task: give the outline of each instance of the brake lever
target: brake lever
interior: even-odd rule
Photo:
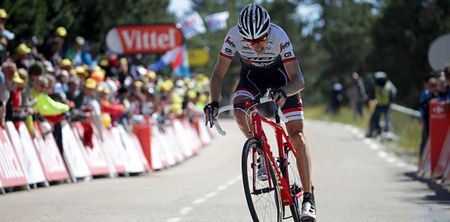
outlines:
[[[213,121],[214,120],[212,111],[213,111],[211,106],[209,106],[208,109],[208,118],[210,126],[210,128],[212,128],[214,124]]]

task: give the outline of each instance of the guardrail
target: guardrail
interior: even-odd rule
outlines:
[[[396,104],[391,104],[391,108],[396,111],[409,115],[414,117],[421,118],[421,113],[419,111],[409,108]]]

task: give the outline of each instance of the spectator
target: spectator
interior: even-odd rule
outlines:
[[[445,67],[444,71],[444,75],[447,83],[446,92],[446,102],[449,108],[450,108],[450,64],[449,64]]]
[[[34,63],[34,62],[30,57],[31,50],[25,43],[21,43],[16,49],[16,61],[15,61],[17,68],[22,68],[27,69],[31,66],[30,65]]]
[[[61,120],[62,115],[69,111],[69,106],[63,103],[58,102],[54,100],[48,95],[49,87],[50,83],[46,76],[39,76],[34,86],[34,90],[36,94],[36,103],[33,108],[43,117],[48,119],[50,122],[55,123]]]
[[[10,60],[7,60],[2,64],[0,72],[0,126],[4,126],[5,121],[6,109],[7,102],[9,101],[11,92],[14,89],[15,83],[14,79],[17,78],[17,69],[15,63]]]
[[[387,134],[390,130],[391,125],[390,120],[390,106],[394,99],[395,99],[397,90],[393,83],[389,80],[385,72],[376,72],[374,76],[375,78],[375,96],[376,104],[374,112],[373,112],[370,120],[368,132],[366,136],[369,137],[373,137],[374,135],[378,135],[382,133],[381,127],[379,122],[382,114],[384,117],[384,124],[383,131]]]
[[[420,147],[419,152],[419,157],[421,157],[423,153],[424,148],[428,139],[429,133],[429,109],[430,101],[438,97],[437,84],[437,80],[435,76],[433,75],[429,75],[426,79],[424,89],[421,95],[419,106],[420,111],[422,116],[421,115],[422,123],[422,131]]]
[[[8,41],[10,41],[14,39],[15,38],[15,34],[8,30],[7,30],[5,26],[7,21],[9,17],[5,9],[1,8],[0,9],[0,64],[1,64],[8,59],[8,55],[9,57],[7,49],[8,45]]]
[[[331,86],[329,102],[327,108],[327,113],[334,115],[339,113],[339,111],[343,97],[342,95],[343,91],[343,87],[339,80],[338,76],[334,75],[331,78]]]
[[[41,48],[41,51],[45,58],[50,61],[54,64],[59,64],[62,59],[64,55],[64,42],[67,35],[67,31],[65,27],[59,26],[55,31],[53,36],[49,38]]]
[[[365,92],[365,89],[364,84],[362,80],[359,76],[357,72],[353,72],[350,76],[347,83],[346,92],[347,97],[349,100],[350,105],[352,109],[353,118],[355,119],[363,116],[363,102],[366,100],[367,96]]]
[[[67,84],[69,80],[69,72],[65,70],[61,69],[58,73],[56,77],[56,82],[52,90],[52,95],[54,96],[55,100],[62,102],[66,102],[67,98],[66,93],[68,90],[68,86]]]
[[[97,82],[90,78],[86,79],[83,92],[84,96],[81,109],[85,112],[89,113],[86,119],[81,122],[84,130],[83,135],[83,139],[84,145],[88,147],[93,148],[94,144],[93,143],[93,135],[94,133],[93,129],[92,124],[96,127],[99,134],[102,139],[102,133],[101,110],[100,102],[97,99]]]
[[[72,60],[75,67],[79,66],[84,65],[90,66],[93,65],[93,60],[91,54],[84,49],[85,44],[85,40],[82,36],[77,36],[75,39],[73,46],[66,52],[66,57]]]
[[[21,92],[22,92],[26,85],[27,73],[28,72],[24,69],[18,69],[14,74],[13,80],[15,84],[15,85],[11,92],[9,101],[7,102],[6,109],[6,121],[13,121],[17,129],[19,126],[19,122],[17,121],[24,121],[27,117],[29,114],[26,109],[23,109],[22,104]]]
[[[446,99],[447,93],[447,82],[443,72],[437,78],[437,88],[438,96],[440,101],[444,101]]]

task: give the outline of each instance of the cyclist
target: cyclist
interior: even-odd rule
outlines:
[[[250,4],[240,11],[238,24],[231,28],[226,36],[219,56],[211,75],[210,89],[211,93],[211,102],[205,106],[205,115],[212,113],[214,117],[217,115],[221,90],[221,83],[227,71],[236,52],[239,53],[242,65],[240,73],[240,79],[232,98],[234,103],[249,99],[255,99],[262,96],[268,88],[273,89],[273,100],[280,106],[283,113],[287,119],[286,128],[291,141],[297,152],[297,163],[304,192],[302,207],[301,219],[312,221],[316,219],[314,198],[312,193],[311,170],[311,161],[308,146],[303,132],[303,107],[300,92],[304,87],[304,80],[297,60],[294,54],[293,46],[284,30],[272,22],[266,9],[257,4]],[[249,131],[246,122],[245,114],[241,111],[236,110],[234,116],[244,135],[249,136]]]

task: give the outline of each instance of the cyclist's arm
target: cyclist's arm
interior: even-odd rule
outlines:
[[[281,87],[286,93],[289,97],[303,90],[305,86],[305,82],[301,71],[297,60],[295,60],[284,63],[284,66],[288,76],[289,76],[290,80],[286,86]]]
[[[211,101],[219,101],[220,96],[222,87],[222,81],[230,66],[232,59],[219,55],[211,75],[210,86],[211,97]]]

